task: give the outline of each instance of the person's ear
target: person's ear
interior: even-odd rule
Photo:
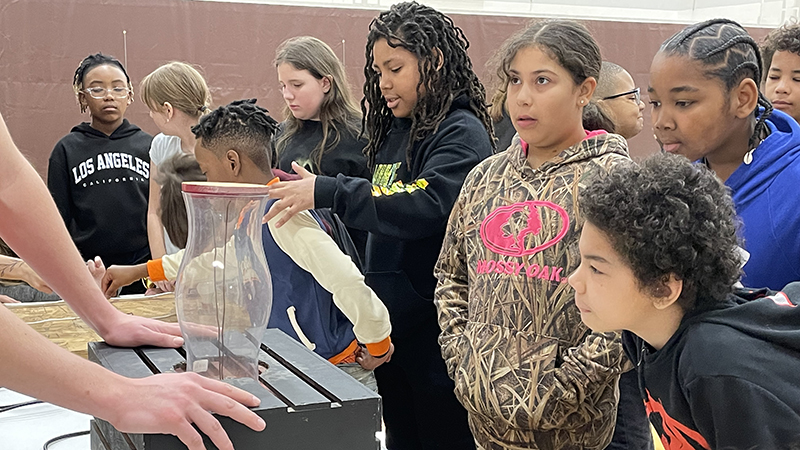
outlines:
[[[321,80],[323,93],[327,94],[330,90],[332,85],[331,79],[332,78],[328,76],[324,76]]]
[[[732,96],[732,104],[736,118],[743,119],[748,117],[751,115],[758,105],[759,92],[757,83],[752,78],[745,78],[733,89]]]
[[[582,107],[587,105],[590,101],[592,97],[597,86],[597,82],[596,78],[592,77],[587,77],[578,87],[579,92],[578,99],[578,106]]]
[[[88,102],[86,96],[86,95],[83,91],[79,91],[77,94],[77,98],[80,108],[81,113],[87,112],[86,111],[88,107]]]
[[[163,107],[163,112],[165,113],[167,123],[174,115],[175,111],[173,107],[170,102],[164,102]]]
[[[654,289],[653,294],[653,303],[656,309],[662,310],[676,303],[678,299],[679,299],[683,289],[683,280],[678,279],[673,273],[664,277]]]
[[[241,174],[242,168],[240,156],[238,152],[233,149],[228,149],[225,154],[225,159],[226,167],[229,169],[232,176],[237,177]]]
[[[438,47],[434,47],[433,49],[434,59],[436,66],[435,70],[438,71],[443,67],[444,63],[444,56],[442,52]]]

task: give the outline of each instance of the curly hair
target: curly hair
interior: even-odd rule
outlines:
[[[726,19],[713,19],[704,22],[688,26],[664,42],[660,48],[659,53],[684,56],[701,63],[706,77],[720,79],[728,92],[746,78],[752,78],[759,87],[763,72],[760,47],[741,25],[734,21]],[[773,111],[772,105],[759,89],[758,103],[753,112],[754,117],[760,105],[765,111],[759,115],[749,142],[750,149],[755,148],[764,134],[768,132],[766,121]]]
[[[576,85],[583,83],[587,78],[592,77],[598,79],[600,75],[602,60],[599,47],[587,28],[577,21],[560,20],[536,20],[527,27],[519,31],[506,40],[496,54],[492,57],[498,82],[498,90],[495,94],[494,101],[505,100],[508,84],[511,77],[510,66],[519,51],[529,47],[538,47],[542,49],[569,73]]]
[[[273,153],[272,142],[273,137],[278,127],[278,122],[268,114],[268,110],[256,105],[256,99],[236,100],[225,106],[221,106],[201,118],[198,124],[191,129],[197,139],[202,139],[202,146],[218,156],[227,149],[235,149],[246,156],[263,171],[268,174],[271,169],[271,158]]]
[[[366,49],[364,96],[361,103],[363,115],[362,131],[367,131],[369,139],[364,151],[370,168],[374,167],[376,154],[385,140],[393,119],[393,115],[381,93],[379,75],[373,68],[373,47],[378,40],[385,39],[390,47],[401,47],[417,57],[420,78],[416,91],[426,93],[418,98],[411,115],[412,122],[406,157],[410,162],[413,145],[436,132],[448,113],[454,99],[461,95],[466,95],[469,101],[469,109],[476,115],[488,132],[494,147],[493,123],[489,115],[485,89],[475,73],[467,51],[469,43],[463,31],[447,16],[429,7],[412,1],[392,5],[389,11],[384,11],[371,22]]]
[[[761,46],[764,71],[762,78],[762,82],[766,80],[769,69],[775,52],[789,52],[800,55],[800,24],[794,23],[790,23],[782,26],[771,31],[765,38]]]
[[[738,251],[737,224],[733,202],[727,189],[705,165],[694,164],[680,156],[663,153],[648,158],[639,165],[632,163],[620,164],[607,173],[599,173],[579,195],[580,208],[587,221],[602,231],[608,238],[613,248],[630,267],[642,289],[655,296],[671,274],[683,282],[683,289],[677,303],[686,311],[723,301],[740,275],[740,256]]]

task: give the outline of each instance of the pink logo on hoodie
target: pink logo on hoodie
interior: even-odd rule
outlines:
[[[480,235],[485,246],[493,252],[508,256],[519,257],[536,253],[554,245],[562,239],[568,231],[569,219],[567,212],[560,206],[548,201],[527,201],[500,207],[491,212],[483,221],[480,228]],[[533,248],[526,248],[525,242],[528,235],[537,236],[542,230],[542,213],[548,210],[558,214],[559,224],[558,232],[552,238]],[[518,214],[522,214],[526,218],[524,227],[514,226],[519,222],[512,219]]]

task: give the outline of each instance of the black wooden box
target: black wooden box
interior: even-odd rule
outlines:
[[[251,379],[236,379],[231,383],[252,393],[261,399],[261,405],[253,410],[267,423],[265,431],[256,432],[226,417],[217,416],[237,450],[337,450],[376,450],[381,447],[375,436],[381,425],[381,404],[379,396],[330,363],[278,330],[268,329],[262,342],[261,360],[269,366],[260,376],[260,384]],[[186,361],[182,349],[169,349],[149,347],[132,348],[120,348],[93,341],[88,348],[88,358],[117,373],[128,377],[139,378],[162,372],[173,372],[176,365]],[[95,418],[91,426],[91,450],[176,450],[187,448],[175,437],[170,435],[121,433],[106,421]],[[206,448],[217,450],[210,440],[204,436]]]

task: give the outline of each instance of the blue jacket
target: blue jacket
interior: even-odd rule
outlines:
[[[744,247],[750,254],[750,259],[744,267],[743,285],[756,288],[767,287],[777,290],[789,283],[800,279],[800,127],[794,119],[782,112],[775,110],[767,121],[771,133],[753,152],[752,164],[741,164],[725,183],[731,189],[736,210],[743,223],[742,232]]]
[[[298,266],[277,244],[272,236],[268,224],[263,224],[262,229],[262,238],[265,255],[270,268],[273,290],[273,299],[272,310],[268,324],[268,328],[278,328],[296,340],[302,342],[297,329],[317,347],[313,351],[328,360],[348,349],[356,340],[353,330],[353,325],[334,303],[332,294],[323,288],[315,279],[311,273]],[[297,328],[291,322],[289,310],[293,306]],[[267,206],[268,210],[274,201]]]

